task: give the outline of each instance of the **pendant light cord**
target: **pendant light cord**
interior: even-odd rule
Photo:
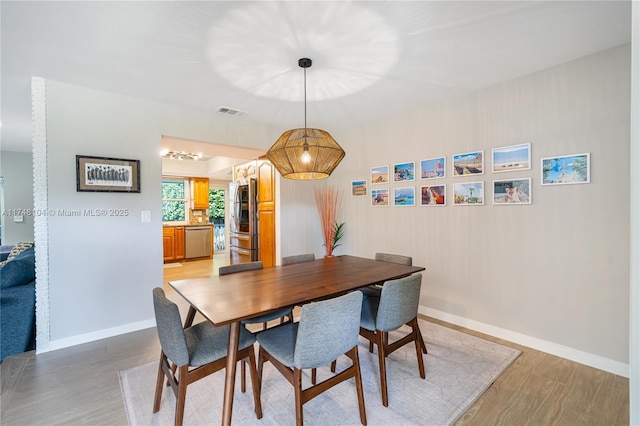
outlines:
[[[307,129],[307,102],[306,83],[306,68],[304,68],[304,115],[305,131],[305,135],[306,137]]]

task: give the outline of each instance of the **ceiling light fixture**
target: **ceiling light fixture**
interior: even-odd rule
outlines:
[[[202,154],[198,154],[189,152],[181,151],[164,151],[161,156],[171,159],[184,160],[182,159],[195,160],[199,160],[202,156]]]
[[[345,155],[344,149],[333,139],[329,133],[321,129],[307,128],[306,69],[312,66],[312,59],[302,58],[298,62],[299,66],[304,69],[304,127],[285,131],[267,152],[267,157],[284,178],[298,180],[306,180],[321,179],[329,177]]]

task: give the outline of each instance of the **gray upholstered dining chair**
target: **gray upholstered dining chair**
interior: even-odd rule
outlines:
[[[374,260],[381,261],[399,264],[408,266],[412,266],[412,257],[408,256],[386,253],[381,253],[379,252],[375,254]],[[361,289],[364,297],[380,297],[380,293],[382,288],[383,283],[369,286]]]
[[[379,252],[375,254],[374,260],[400,264],[408,266],[412,266],[412,257],[403,255],[394,254],[386,253],[381,253]],[[364,297],[375,297],[379,298],[382,288],[383,283],[366,287],[361,289]],[[424,354],[428,353],[426,345],[422,336],[422,334],[420,331],[419,337],[422,350]],[[372,348],[370,345],[370,351]]]
[[[175,425],[181,425],[183,421],[187,387],[190,384],[226,367],[228,344],[229,326],[216,327],[206,321],[186,328],[182,326],[179,310],[176,304],[166,298],[164,291],[160,288],[153,288],[153,300],[158,336],[162,347],[158,370],[153,409],[154,414],[159,412],[165,376],[176,397]],[[256,336],[241,328],[239,340],[238,360],[249,360],[256,415],[258,419],[262,418],[262,413],[254,347]]]
[[[282,266],[286,265],[298,263],[302,262],[313,261],[315,260],[315,254],[313,253],[308,253],[304,254],[301,254],[282,257],[281,262]]]
[[[262,324],[262,328],[266,330],[268,321],[280,319],[280,325],[287,321],[293,322],[293,307],[288,307],[273,312],[241,321],[243,325],[254,324]],[[259,261],[253,261],[224,266],[219,268],[219,275],[224,275],[259,269],[263,269],[263,262]],[[246,372],[245,363],[241,363],[241,389],[244,393],[246,389]]]
[[[420,377],[425,379],[425,372],[420,340],[420,331],[418,327],[417,317],[420,293],[422,274],[417,273],[400,279],[387,281],[382,288],[380,298],[372,297],[363,298],[360,328],[360,335],[367,339],[377,346],[380,371],[382,401],[384,406],[388,406],[388,397],[386,371],[386,357],[401,347],[411,342],[415,342]],[[410,333],[392,343],[388,344],[388,333],[397,330],[406,324],[412,328]]]
[[[264,362],[270,361],[276,368],[294,387],[297,425],[303,425],[303,404],[339,383],[354,377],[355,381],[361,423],[366,426],[366,414],[358,351],[358,333],[362,303],[362,293],[352,292],[345,295],[303,305],[299,322],[277,326],[258,333],[257,338],[259,344],[258,365],[259,388],[261,389]],[[348,368],[318,384],[302,389],[302,370],[316,368],[330,363],[343,353],[353,361]]]
[[[287,307],[267,314],[241,321],[244,324],[263,324],[263,328],[267,328],[267,322],[272,320],[281,319],[281,324],[283,323],[285,316],[289,321],[293,321],[292,307]],[[263,269],[263,262],[259,261],[253,261],[224,266],[219,268],[219,276],[246,271],[261,269]]]

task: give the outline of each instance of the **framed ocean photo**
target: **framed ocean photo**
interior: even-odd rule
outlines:
[[[420,190],[421,197],[420,206],[446,206],[446,185],[435,185],[433,186],[422,186]]]
[[[483,151],[476,151],[467,153],[453,155],[453,176],[478,175],[484,173],[484,158]]]
[[[360,180],[358,181],[352,181],[351,186],[351,192],[353,197],[362,197],[367,195],[367,181],[365,180]]]
[[[371,184],[382,184],[389,183],[389,166],[379,166],[371,168]]]
[[[515,145],[496,148],[492,149],[492,171],[495,173],[531,169],[531,146],[530,142],[525,144]]]
[[[379,189],[375,189],[371,188],[371,205],[374,207],[384,207],[389,206],[389,188]]]
[[[415,206],[415,187],[401,187],[399,188],[394,188],[394,206]]]
[[[453,189],[454,205],[484,205],[484,181],[477,182],[455,183]]]
[[[590,183],[590,153],[541,158],[541,171],[542,185],[582,184],[585,183]]]
[[[407,162],[403,163],[394,164],[394,175],[393,182],[398,182],[415,181],[415,162]]]
[[[438,157],[436,158],[426,159],[420,161],[420,179],[430,179],[445,178],[446,162],[446,157]]]

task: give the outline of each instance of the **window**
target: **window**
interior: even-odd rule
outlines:
[[[186,187],[188,189],[186,180],[180,179],[163,179],[162,184],[162,204],[163,222],[186,222],[186,210],[188,203]]]

